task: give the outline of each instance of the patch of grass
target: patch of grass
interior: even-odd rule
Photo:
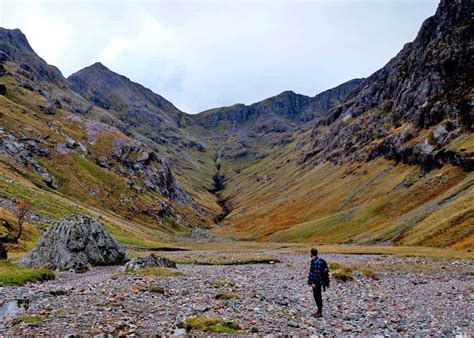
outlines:
[[[344,271],[338,271],[334,273],[333,272],[332,276],[336,281],[341,282],[345,282],[353,280],[352,274],[351,270],[350,272]]]
[[[173,257],[172,259],[177,263],[182,264],[205,265],[235,265],[258,264],[274,264],[280,262],[277,258],[271,256],[245,255],[230,255],[214,254],[216,255],[197,256],[199,257],[194,256],[192,257],[188,255],[179,257]]]
[[[357,269],[360,273],[367,277],[375,280],[379,280],[380,279],[378,275],[372,270],[367,268],[359,268],[361,269]]]
[[[147,267],[149,268],[144,268],[133,271],[126,271],[133,274],[135,274],[145,276],[167,277],[175,277],[183,275],[183,273],[176,271],[172,269],[157,267]]]
[[[342,268],[342,264],[341,264],[337,262],[332,262],[330,263],[329,264],[329,269],[332,270],[338,270]]]
[[[155,286],[157,285],[154,286],[150,286],[148,289],[149,292],[154,293],[162,294],[162,296],[165,292],[165,289],[163,287],[159,286]]]
[[[211,283],[215,288],[228,287],[235,287],[235,285],[232,281],[228,280],[220,279],[215,279],[217,280],[213,280]]]
[[[195,330],[205,332],[220,333],[235,334],[239,332],[240,326],[238,323],[231,321],[227,321],[223,319],[219,318],[207,317],[195,317],[187,319],[185,327],[186,331],[190,332]]]
[[[240,299],[240,296],[238,294],[232,293],[217,293],[215,297],[216,300],[227,300],[236,299]]]
[[[352,271],[353,273],[353,268],[348,266],[343,265],[337,262],[333,262],[329,264],[330,271],[331,270],[335,270],[332,274],[333,279],[339,282],[346,282],[352,280],[353,280]]]
[[[51,280],[55,278],[54,274],[51,270],[44,268],[35,269],[33,268],[27,268],[21,267],[8,261],[3,261],[5,262],[0,262],[0,286],[10,286],[15,285],[20,286],[25,284],[29,282],[34,282]]]
[[[42,323],[43,322],[47,320],[48,319],[44,316],[40,315],[21,315],[13,321],[13,325],[16,325],[20,323],[24,323],[33,325]]]

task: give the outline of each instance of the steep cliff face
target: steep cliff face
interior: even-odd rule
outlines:
[[[464,152],[461,147],[451,147],[453,140],[474,131],[474,116],[473,103],[474,66],[473,49],[474,28],[472,24],[473,6],[472,1],[461,0],[457,1],[442,1],[435,15],[424,22],[415,40],[407,45],[384,67],[369,77],[340,105],[330,111],[327,116],[321,119],[312,133],[313,143],[312,149],[306,154],[306,161],[328,159],[339,163],[347,158],[366,160],[379,156],[407,163],[418,164],[428,169],[448,163],[470,170],[474,169],[473,154]]]

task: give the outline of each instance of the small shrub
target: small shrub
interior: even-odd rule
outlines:
[[[64,290],[60,289],[55,289],[57,290],[50,290],[49,293],[53,296],[60,296],[65,295],[68,293]]]
[[[227,321],[220,318],[204,317],[196,317],[190,318],[186,321],[185,327],[188,332],[195,330],[205,332],[222,333],[235,334],[239,332],[240,327],[238,323],[231,321]]]
[[[215,299],[220,300],[224,300],[239,299],[240,297],[239,295],[232,293],[218,293],[215,297]]]

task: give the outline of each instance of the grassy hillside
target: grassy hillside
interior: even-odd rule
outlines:
[[[299,154],[290,146],[273,158],[264,160],[229,179],[225,195],[230,201],[232,211],[216,233],[247,240],[253,239],[288,242],[417,245],[471,249],[474,245],[474,174],[466,172],[457,167],[448,166],[425,173],[419,168],[382,159],[346,165],[337,165],[326,162],[316,166],[310,165],[303,168],[297,164]]]
[[[22,86],[18,65],[8,61],[4,66],[8,73],[0,78],[0,83],[7,87],[6,95],[0,97],[0,145],[2,149],[0,159],[0,198],[14,204],[24,197],[32,201],[33,211],[38,220],[29,226],[30,232],[25,232],[19,248],[29,247],[49,221],[74,213],[85,213],[101,219],[121,243],[144,247],[155,246],[176,236],[190,233],[193,227],[212,225],[212,218],[221,210],[216,202],[216,197],[207,191],[212,185],[212,176],[215,170],[213,153],[202,152],[200,159],[191,148],[175,154],[176,149],[169,147],[164,150],[157,145],[153,151],[145,140],[137,152],[124,159],[131,162],[130,166],[113,155],[115,143],[135,145],[138,139],[121,133],[118,129],[95,121],[101,117],[107,116],[108,112],[95,106],[87,117],[70,112],[70,106],[63,104],[52,114],[46,114],[43,107],[49,103],[44,95]],[[176,160],[171,170],[177,185],[189,196],[186,203],[173,200],[154,190],[144,187],[145,179],[140,172],[133,169],[142,162],[134,162],[143,154],[148,154],[154,151],[159,155]],[[50,92],[63,101],[72,100],[70,92],[50,84]],[[43,177],[45,172],[54,179],[54,184],[48,185]],[[141,190],[129,188],[129,179],[141,186]],[[0,212],[11,218],[11,208],[0,208]],[[157,172],[162,166],[158,160],[150,164]],[[99,158],[107,158],[107,167],[99,164]]]

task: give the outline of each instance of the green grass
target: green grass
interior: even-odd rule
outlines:
[[[40,315],[21,315],[13,321],[13,324],[16,325],[20,323],[24,323],[32,325],[39,324],[40,324],[47,320],[47,317]]]
[[[329,266],[330,270],[334,271],[332,274],[332,278],[337,281],[340,282],[345,282],[353,280],[353,274],[352,276],[353,269],[352,267],[346,266],[341,264],[337,262],[333,262],[329,264]]]
[[[352,271],[341,271],[343,270],[335,272],[332,275],[333,279],[339,282],[345,282],[353,280]]]
[[[211,283],[215,288],[228,287],[235,287],[235,285],[232,281],[228,280],[220,279],[215,279],[217,280],[213,280]]]
[[[36,269],[32,268],[27,268],[21,267],[8,261],[0,261],[0,286],[19,286],[24,285],[29,282],[37,282],[51,280],[55,278],[54,274],[51,270],[43,268]]]
[[[366,277],[370,278],[374,280],[378,280],[380,279],[378,275],[372,270],[367,268],[358,268],[357,270]]]
[[[148,288],[148,292],[162,294],[162,296],[165,292],[165,289],[163,287],[159,286],[151,286]]]
[[[235,254],[229,255],[220,253],[216,253],[211,255],[197,256],[184,255],[178,256],[174,255],[169,258],[177,263],[182,264],[205,265],[235,265],[258,264],[272,264],[280,262],[278,259],[272,256],[265,256],[242,254]]]
[[[216,333],[220,333],[235,334],[239,333],[240,327],[238,323],[231,321],[227,321],[223,319],[219,318],[207,317],[195,317],[187,319],[185,327],[188,332],[194,331],[198,331]]]
[[[238,294],[232,293],[219,293],[215,295],[215,299],[218,300],[227,300],[236,299],[240,299],[240,296]]]
[[[176,277],[181,276],[184,274],[180,272],[172,269],[157,267],[147,267],[149,268],[144,268],[133,271],[127,271],[128,273],[145,276],[167,277]]]

